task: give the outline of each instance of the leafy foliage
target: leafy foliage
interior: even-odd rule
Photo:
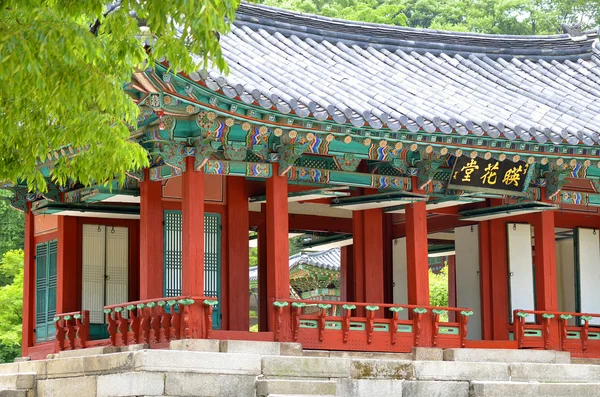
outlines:
[[[0,264],[0,273],[13,281],[9,284],[5,285],[0,288],[0,322],[0,358],[1,362],[7,362],[11,361],[20,354],[23,293],[23,274],[24,254],[22,250],[13,250],[5,253]]]
[[[133,100],[126,95],[124,87],[134,72],[142,70],[160,60],[167,58],[173,70],[191,72],[201,67],[215,66],[221,70],[226,70],[216,32],[226,33],[240,0],[172,0],[167,2],[147,0],[121,0],[106,7],[106,1],[28,0],[0,0],[0,143],[0,180],[15,182],[26,179],[31,189],[46,190],[45,180],[37,164],[46,163],[51,169],[53,178],[61,185],[73,179],[87,185],[112,180],[116,175],[123,179],[127,170],[139,168],[148,164],[146,151],[136,143],[129,141],[129,126],[136,126],[138,110]],[[76,153],[55,163],[47,161],[53,150],[70,147]]]
[[[15,210],[9,205],[7,201],[2,199],[11,197],[12,193],[8,191],[0,189],[0,218],[2,221],[2,225],[0,228],[0,259],[8,250],[22,249],[24,242],[24,219],[23,214],[19,211]],[[2,274],[0,274],[0,286],[5,285],[11,281]]]
[[[430,268],[429,273],[430,304],[432,306],[437,306],[448,307],[448,281],[447,266],[444,266],[439,274],[434,273]]]
[[[581,23],[584,29],[593,28],[600,18],[600,0],[329,0],[259,0],[265,4],[298,11],[351,20],[406,26],[469,32],[528,35],[563,33],[559,25]]]

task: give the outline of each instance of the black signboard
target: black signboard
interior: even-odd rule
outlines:
[[[484,193],[492,193],[517,195],[521,194],[528,188],[529,182],[528,174],[530,170],[530,165],[522,161],[514,162],[507,160],[501,161],[493,159],[487,160],[478,157],[473,159],[466,156],[456,158],[448,188],[469,191]]]

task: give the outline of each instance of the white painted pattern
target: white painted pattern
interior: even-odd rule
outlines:
[[[469,320],[467,339],[481,339],[482,332],[481,325],[480,269],[479,244],[478,225],[455,228],[456,276],[456,295],[458,307],[467,307],[472,309],[474,314]]]
[[[509,223],[507,227],[508,253],[510,293],[510,301],[511,305],[510,320],[512,323],[512,310],[516,309],[529,310],[534,310],[535,306],[534,293],[533,263],[531,237],[531,226],[528,224],[519,224]],[[533,316],[529,316],[528,321],[534,321]]]
[[[104,315],[103,311],[104,301],[105,256],[106,252],[105,247],[105,226],[97,225],[89,225],[85,224],[83,227],[82,250],[82,310],[90,310],[90,322],[95,324],[104,323]]]
[[[587,313],[600,313],[600,301],[598,298],[598,288],[600,281],[600,231],[591,229],[577,228],[577,245],[579,277],[578,276],[579,288],[579,298],[580,312]],[[600,325],[600,319],[592,319],[589,323],[595,325]]]

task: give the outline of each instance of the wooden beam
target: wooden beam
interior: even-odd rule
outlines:
[[[534,229],[535,264],[536,300],[536,310],[554,311],[558,311],[557,281],[556,266],[555,222],[554,217],[554,211],[547,211],[534,214],[535,223],[533,223]]]
[[[194,157],[186,157],[187,170],[183,173],[182,184],[182,294],[200,296],[204,295],[204,176],[203,172],[194,170]]]
[[[77,294],[73,293],[77,288],[77,250],[78,242],[77,217],[58,216],[57,266],[56,314],[77,311],[79,303],[77,299]]]

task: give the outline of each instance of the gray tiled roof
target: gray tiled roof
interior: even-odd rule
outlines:
[[[333,248],[325,251],[313,252],[299,253],[289,257],[289,267],[290,271],[295,267],[299,265],[308,265],[329,270],[334,270],[339,271],[341,262],[341,252],[340,248]],[[258,270],[257,266],[249,267],[249,276],[251,281],[256,281],[258,276]]]
[[[231,71],[227,77],[210,70],[204,81],[209,88],[222,91],[226,95],[286,114],[294,113],[301,117],[313,117],[319,120],[332,119],[336,122],[381,129],[470,134],[538,142],[598,144],[600,131],[600,48],[596,32],[587,32],[577,39],[566,35],[542,36],[516,36],[455,33],[344,21],[293,12],[262,6],[242,4],[231,32],[220,39]],[[192,74],[192,78],[200,80],[200,74]]]

